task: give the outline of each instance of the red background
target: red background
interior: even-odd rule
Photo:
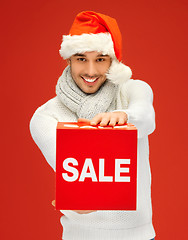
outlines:
[[[187,141],[186,137],[187,125],[187,86],[187,18],[188,2],[184,0],[158,0],[112,1],[106,0],[86,1],[38,0],[28,1],[20,0],[16,1],[1,1],[1,68],[1,154],[1,224],[0,235],[1,239],[43,239],[47,240],[61,239],[62,230],[59,220],[61,214],[52,207],[51,202],[55,197],[55,175],[46,162],[30,136],[29,129],[29,121],[36,108],[55,96],[55,86],[58,78],[62,72],[65,65],[58,52],[61,44],[62,34],[67,34],[75,16],[79,12],[85,10],[92,10],[109,15],[117,19],[123,36],[123,61],[132,68],[134,79],[141,79],[150,84],[154,92],[154,105],[156,112],[156,130],[150,137],[150,158],[152,173],[153,222],[157,235],[156,239],[169,239],[173,240],[186,239],[187,219],[187,169],[188,165],[187,156]]]

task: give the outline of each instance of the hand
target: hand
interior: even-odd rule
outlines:
[[[100,126],[107,126],[107,125],[111,126],[115,126],[116,124],[121,125],[125,124],[126,123],[128,118],[126,113],[122,111],[119,111],[115,112],[110,112],[97,114],[93,119],[89,120],[90,119],[80,118],[79,117],[78,122],[87,122],[91,124],[91,125],[95,125],[100,124]]]
[[[73,211],[79,214],[86,214],[94,212],[96,212],[96,210],[75,210]]]
[[[54,199],[51,203],[55,208],[55,201]]]
[[[86,214],[94,212],[96,212],[96,210],[74,210],[74,212],[81,214]],[[51,203],[55,208],[55,201],[54,199]]]

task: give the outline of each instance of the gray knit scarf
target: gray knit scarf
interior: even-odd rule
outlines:
[[[112,83],[107,80],[104,83],[96,93],[90,94],[84,93],[76,84],[71,75],[70,66],[67,66],[63,72],[63,73],[59,78],[56,87],[56,92],[57,96],[61,101],[64,105],[66,105],[69,109],[75,113],[76,113],[79,118],[83,118],[92,119],[95,115],[99,113],[112,111],[115,110],[116,106],[116,98],[118,90],[118,86],[113,83]]]

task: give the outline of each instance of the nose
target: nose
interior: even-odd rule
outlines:
[[[95,62],[94,64],[91,60],[91,62],[88,62],[86,73],[87,73],[88,77],[93,78],[91,77],[96,77],[97,75],[97,70],[95,64]]]

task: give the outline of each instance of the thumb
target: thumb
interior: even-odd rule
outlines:
[[[54,199],[51,203],[55,208],[55,201]]]
[[[81,118],[80,118],[76,121],[81,122],[86,122],[90,123],[90,120],[89,119]]]

